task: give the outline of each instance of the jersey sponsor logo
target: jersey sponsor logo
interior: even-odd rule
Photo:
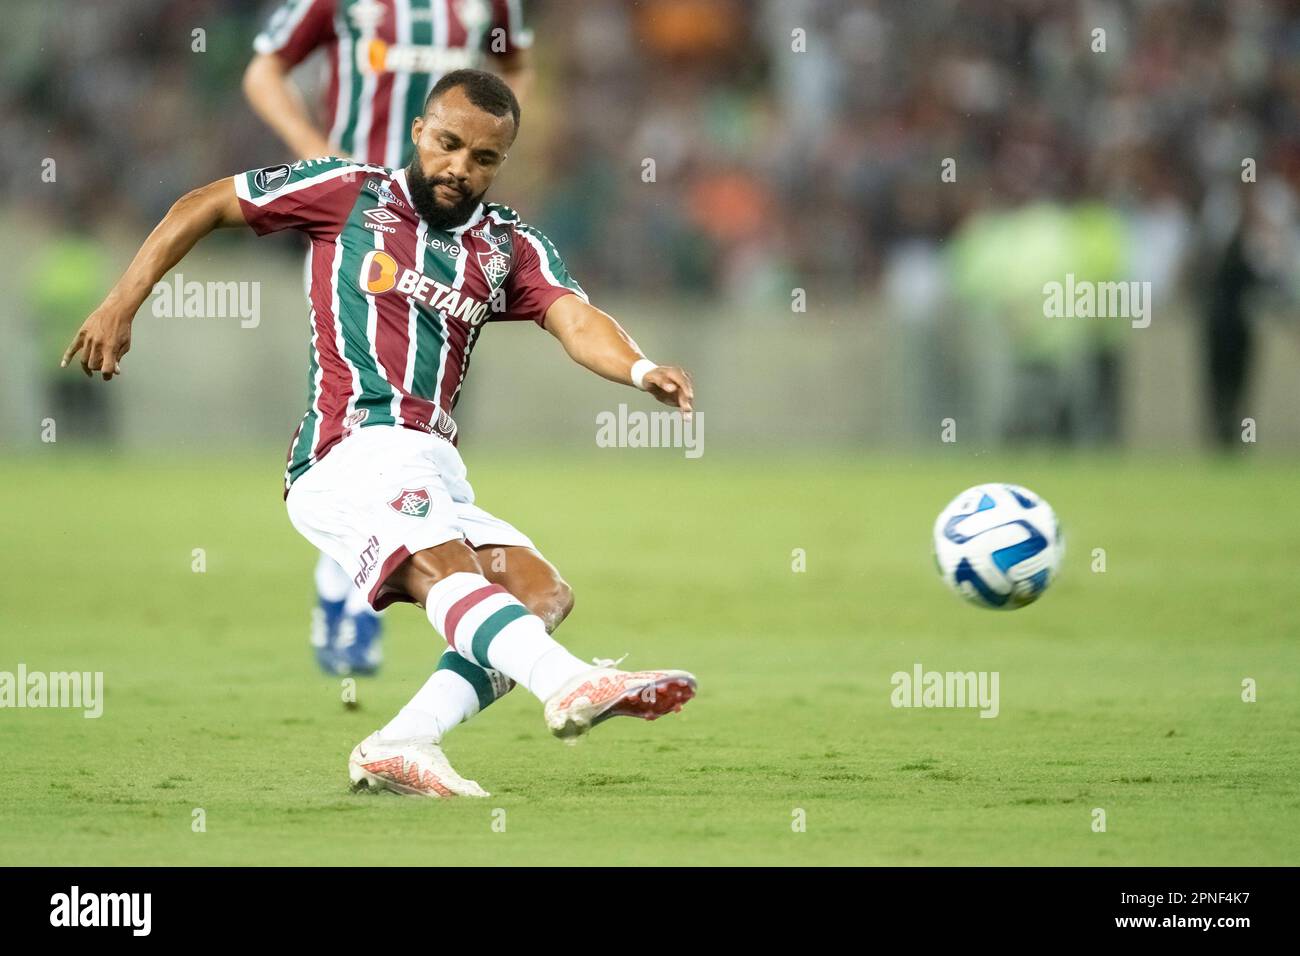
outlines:
[[[400,294],[438,310],[442,315],[444,322],[452,318],[460,319],[473,327],[486,320],[489,308],[487,304],[463,291],[439,282],[415,269],[400,267],[391,254],[381,250],[371,250],[363,258],[358,278],[359,286],[371,295],[381,295],[395,290]]]
[[[367,420],[368,416],[368,409],[363,408],[355,411],[346,417],[344,421],[344,427],[348,429],[359,426]]]
[[[478,51],[468,49],[406,44],[391,44],[376,37],[357,44],[356,50],[356,68],[363,73],[416,73],[440,75],[459,69],[474,67],[479,61]]]
[[[462,250],[460,245],[437,238],[433,237],[426,237],[426,243],[436,251],[443,252],[454,258],[459,258]]]
[[[431,505],[431,496],[425,488],[418,489],[403,489],[395,498],[388,502],[389,506],[399,514],[422,519],[428,515]]]
[[[365,228],[383,232],[396,234],[397,229],[389,224],[401,221],[401,217],[381,207],[364,211],[363,215],[368,221],[363,224]]]
[[[289,180],[291,168],[287,163],[259,169],[254,175],[254,185],[262,194],[274,192],[283,187]]]
[[[365,182],[364,188],[369,191],[387,204],[402,208],[406,207],[404,203],[384,185],[376,180],[370,179]]]
[[[353,580],[355,587],[362,588],[368,578],[378,565],[379,561],[379,540],[373,535],[368,538],[366,547],[358,554],[359,569],[354,576]]]
[[[484,223],[480,228],[470,230],[471,234],[483,240],[495,248],[499,248],[509,242],[509,234],[494,235],[491,230],[491,221]]]
[[[382,294],[391,290],[396,283],[397,263],[391,255],[382,251],[373,251],[367,253],[362,262],[360,280],[361,287],[368,293],[373,295]]]

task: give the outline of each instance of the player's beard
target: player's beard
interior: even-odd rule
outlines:
[[[413,160],[407,169],[407,182],[415,209],[431,228],[443,231],[454,229],[467,221],[481,202],[484,193],[473,195],[466,194],[452,205],[439,204],[434,190],[437,185],[456,185],[455,181],[449,177],[426,178],[417,161]]]

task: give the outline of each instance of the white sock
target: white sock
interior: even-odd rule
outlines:
[[[463,677],[449,669],[438,669],[431,676],[414,696],[380,732],[381,739],[400,740],[412,738],[432,738],[435,743],[440,741],[446,732],[478,712],[480,708],[479,698],[473,686]]]
[[[334,560],[322,552],[319,556],[314,575],[317,592],[321,599],[331,602],[343,601],[355,588],[351,579],[343,568]]]
[[[501,586],[493,584],[479,573],[457,572],[434,583],[425,600],[426,613],[434,627],[461,656],[485,668],[494,668],[525,687],[542,701],[546,701],[567,681],[593,667],[571,654],[548,635],[544,623]]]

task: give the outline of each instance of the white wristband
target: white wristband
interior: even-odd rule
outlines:
[[[648,359],[643,358],[635,362],[632,366],[630,372],[631,379],[636,388],[641,390],[645,390],[644,379],[645,375],[660,366]]]

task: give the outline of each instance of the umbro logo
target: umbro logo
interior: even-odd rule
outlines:
[[[369,221],[363,223],[365,228],[388,233],[396,233],[396,228],[389,224],[401,221],[400,216],[384,208],[377,208],[363,211],[363,217]]]

